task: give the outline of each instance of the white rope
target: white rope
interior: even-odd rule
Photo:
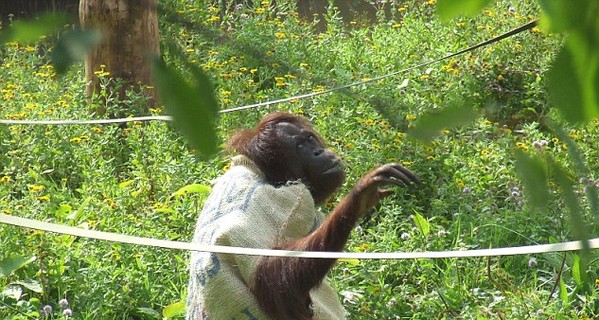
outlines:
[[[172,249],[244,255],[290,257],[348,259],[423,259],[479,257],[524,255],[582,250],[584,247],[585,241],[574,241],[551,244],[533,245],[516,247],[485,249],[453,251],[411,252],[352,253],[348,252],[309,252],[263,249],[198,244],[185,242],[164,240],[132,236],[121,234],[91,230],[39,221],[0,213],[0,223],[50,232],[86,238],[137,245],[149,246]],[[588,249],[599,249],[599,238],[587,239]]]
[[[152,121],[156,120],[161,121],[172,121],[172,117],[168,116],[141,116],[139,117],[133,117],[110,119],[81,120],[20,120],[0,119],[0,124],[13,125],[79,125],[102,124],[107,124],[122,123],[140,121]]]

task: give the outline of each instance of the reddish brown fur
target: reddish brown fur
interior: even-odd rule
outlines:
[[[312,319],[313,315],[309,291],[320,283],[334,264],[335,259],[317,259],[270,257],[262,257],[257,268],[252,289],[263,311],[272,318],[277,320],[304,319]],[[304,251],[339,251],[343,249],[352,229],[363,214],[378,203],[379,199],[390,194],[389,190],[378,189],[381,185],[418,183],[417,179],[411,172],[396,164],[389,164],[367,173],[343,199],[321,225],[312,233],[296,241],[282,246],[276,249]],[[315,132],[310,123],[304,118],[286,113],[275,113],[266,117],[252,130],[239,131],[231,140],[229,147],[251,158],[265,174],[270,183],[277,185],[299,178],[289,175],[288,165],[290,160],[282,155],[277,147],[279,143],[272,132],[274,124],[284,122],[296,124],[311,132]],[[327,199],[331,194],[318,194],[317,190],[313,197],[318,200]],[[317,136],[323,147],[325,142]]]

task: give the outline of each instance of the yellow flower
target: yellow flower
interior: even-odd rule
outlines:
[[[265,9],[263,8],[257,8],[255,12],[257,14],[263,14],[265,11]]]
[[[218,22],[220,19],[221,18],[217,16],[213,16],[209,18],[206,21],[206,22],[211,23]]]
[[[0,179],[0,183],[7,183],[11,181],[11,177],[7,175],[3,176]]]
[[[537,34],[541,33],[541,30],[537,27],[535,27],[531,29],[531,32],[535,34]]]
[[[371,119],[366,119],[363,123],[364,125],[369,126],[373,126],[375,123],[375,121]]]
[[[413,163],[409,161],[402,161],[402,165],[405,166],[411,166]]]
[[[37,197],[38,202],[39,201],[46,202],[50,201],[50,197],[46,195],[44,196]]]
[[[318,85],[311,91],[316,92],[321,92],[326,90],[326,87],[322,86],[323,85]]]
[[[407,114],[405,117],[406,120],[410,121],[414,121],[416,118],[416,116],[412,114]]]
[[[25,119],[24,118],[28,115],[25,113],[16,113],[14,114],[10,114],[6,115],[7,118],[13,120]]]
[[[100,134],[104,133],[104,130],[102,128],[98,127],[92,127],[91,130],[93,133]]]
[[[528,150],[528,146],[524,143],[520,142],[517,142],[516,145],[516,147],[522,150]]]
[[[284,33],[278,32],[274,34],[276,38],[281,39],[282,39],[286,38],[286,34]]]
[[[110,75],[110,72],[104,71],[95,71],[94,74],[99,77],[106,77]]]
[[[28,190],[31,192],[39,192],[45,189],[45,186],[41,185],[28,185]]]
[[[102,201],[110,207],[110,208],[114,209],[116,208],[116,204],[112,199],[108,198],[107,198]]]
[[[368,250],[371,246],[369,243],[363,243],[363,244],[357,247],[356,250],[359,252],[363,252]]]
[[[300,67],[305,68],[309,68],[309,64],[305,63],[304,64],[303,62],[299,64]]]
[[[432,6],[436,4],[437,1],[435,0],[428,0],[427,3],[427,4]]]

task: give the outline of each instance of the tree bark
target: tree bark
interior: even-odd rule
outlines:
[[[155,95],[151,79],[151,71],[148,56],[160,54],[159,43],[159,35],[156,0],[80,0],[79,7],[79,17],[82,28],[92,28],[102,31],[103,41],[85,58],[85,71],[87,82],[86,91],[89,97],[100,90],[100,84],[96,72],[102,71],[110,73],[110,77],[122,79],[125,85],[119,89],[118,96],[121,101],[125,98],[125,91],[130,89],[146,91],[154,101]]]

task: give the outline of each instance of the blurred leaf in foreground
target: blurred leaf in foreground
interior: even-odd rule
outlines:
[[[427,113],[422,116],[415,125],[416,126],[407,133],[414,138],[423,142],[428,142],[440,134],[441,130],[448,128],[457,127],[471,122],[479,115],[467,101],[462,101],[464,102],[453,103],[443,109]]]
[[[87,53],[101,41],[102,37],[101,33],[97,30],[92,29],[88,30],[75,29],[61,35],[56,44],[50,56],[55,69],[58,74],[63,74],[67,70],[69,66],[75,62],[83,59]]]
[[[218,106],[212,86],[207,75],[194,65],[186,64],[191,74],[191,81],[187,81],[180,72],[169,66],[160,58],[153,58],[153,70],[156,88],[160,99],[167,109],[167,113],[172,116],[176,127],[186,136],[193,148],[197,149],[202,157],[209,157],[215,154],[217,150],[217,135],[215,127],[218,114]]]
[[[471,16],[478,13],[479,11],[489,3],[489,0],[462,0],[458,1],[454,0],[438,0],[437,9],[443,21],[447,21],[453,18],[464,16]]]
[[[28,258],[23,257],[15,255],[11,255],[7,257],[0,261],[0,275],[7,277],[11,275],[14,271],[25,266],[30,263],[36,260],[35,256]]]
[[[549,198],[548,180],[547,171],[547,166],[545,161],[537,156],[530,156],[519,150],[516,154],[516,168],[522,182],[530,204],[533,208],[540,209],[546,208]]]
[[[65,13],[45,13],[36,19],[20,20],[15,20],[10,27],[3,31],[0,37],[0,45],[4,42],[13,41],[24,43],[29,43],[37,41],[43,36],[57,31],[70,21]]]
[[[546,0],[539,0],[540,4],[544,14],[540,25],[550,32],[567,32],[567,38],[555,60],[549,74],[549,92],[557,107],[568,121],[576,123],[586,122],[599,117],[599,18],[599,7],[596,0],[578,0],[574,6],[568,1]]]

